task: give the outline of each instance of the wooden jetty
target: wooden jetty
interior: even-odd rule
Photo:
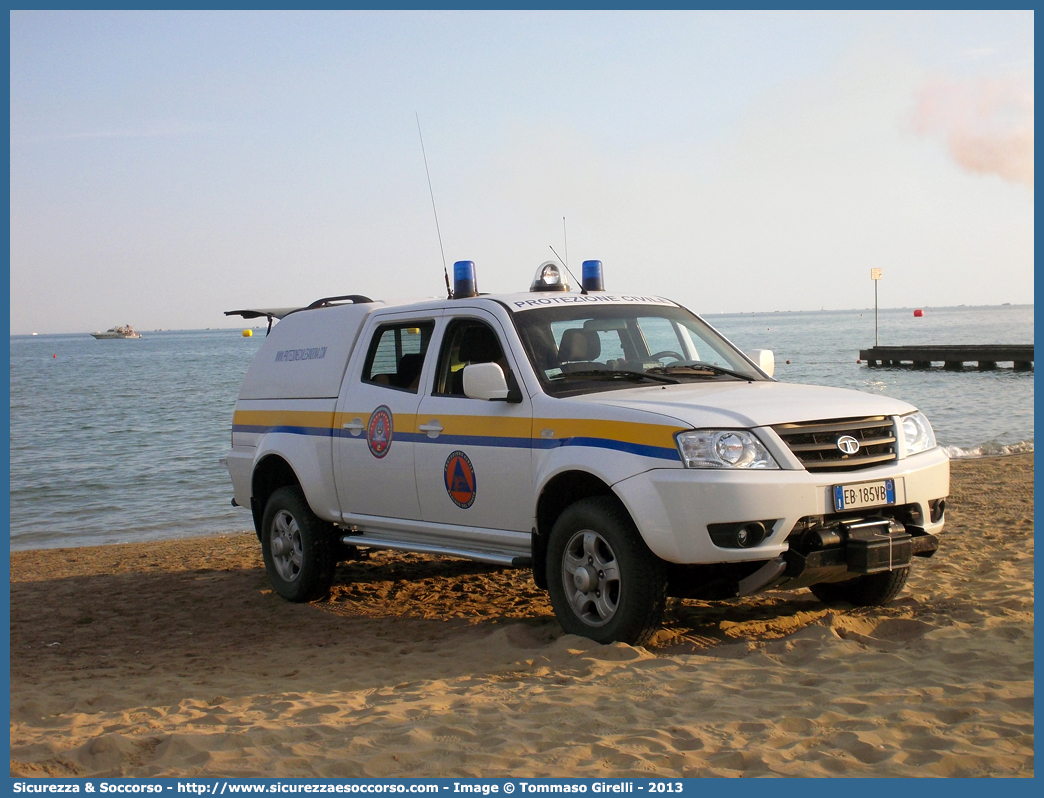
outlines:
[[[936,345],[914,346],[876,346],[859,352],[859,358],[872,367],[910,365],[915,368],[930,368],[934,362],[941,362],[946,370],[962,370],[965,363],[975,363],[980,371],[996,369],[999,362],[1011,362],[1015,371],[1032,370],[1034,359],[1033,344],[1021,345]]]

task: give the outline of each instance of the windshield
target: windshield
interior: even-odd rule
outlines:
[[[671,306],[618,304],[595,306],[585,305],[543,307],[511,314],[528,357],[546,393],[558,396],[631,387],[641,384],[675,383],[714,380],[762,380],[767,379],[706,323],[683,308]]]

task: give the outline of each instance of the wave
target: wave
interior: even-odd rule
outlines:
[[[977,447],[967,448],[967,449],[955,446],[943,447],[944,451],[948,454],[951,459],[963,459],[981,457],[999,456],[1032,452],[1034,451],[1034,440],[1025,440],[1012,444],[1003,444],[993,441],[987,442]]]

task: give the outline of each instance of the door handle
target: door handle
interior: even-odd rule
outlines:
[[[422,424],[418,426],[419,431],[427,433],[428,438],[436,438],[444,429],[437,419],[433,419],[426,424]]]
[[[349,422],[342,423],[342,428],[347,430],[354,436],[358,436],[364,430],[365,426],[360,418],[356,418]]]

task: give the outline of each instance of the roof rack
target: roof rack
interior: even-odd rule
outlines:
[[[281,319],[295,312],[333,306],[337,302],[350,301],[354,304],[371,304],[373,300],[365,296],[355,294],[321,298],[304,307],[265,308],[233,310],[224,312],[226,316],[240,316],[245,319],[267,317],[268,323],[266,334],[270,333],[274,319]]]
[[[336,302],[346,301],[350,301],[354,304],[366,304],[374,302],[371,298],[361,295],[356,295],[352,294],[319,299],[302,309],[314,309],[331,305]]]

